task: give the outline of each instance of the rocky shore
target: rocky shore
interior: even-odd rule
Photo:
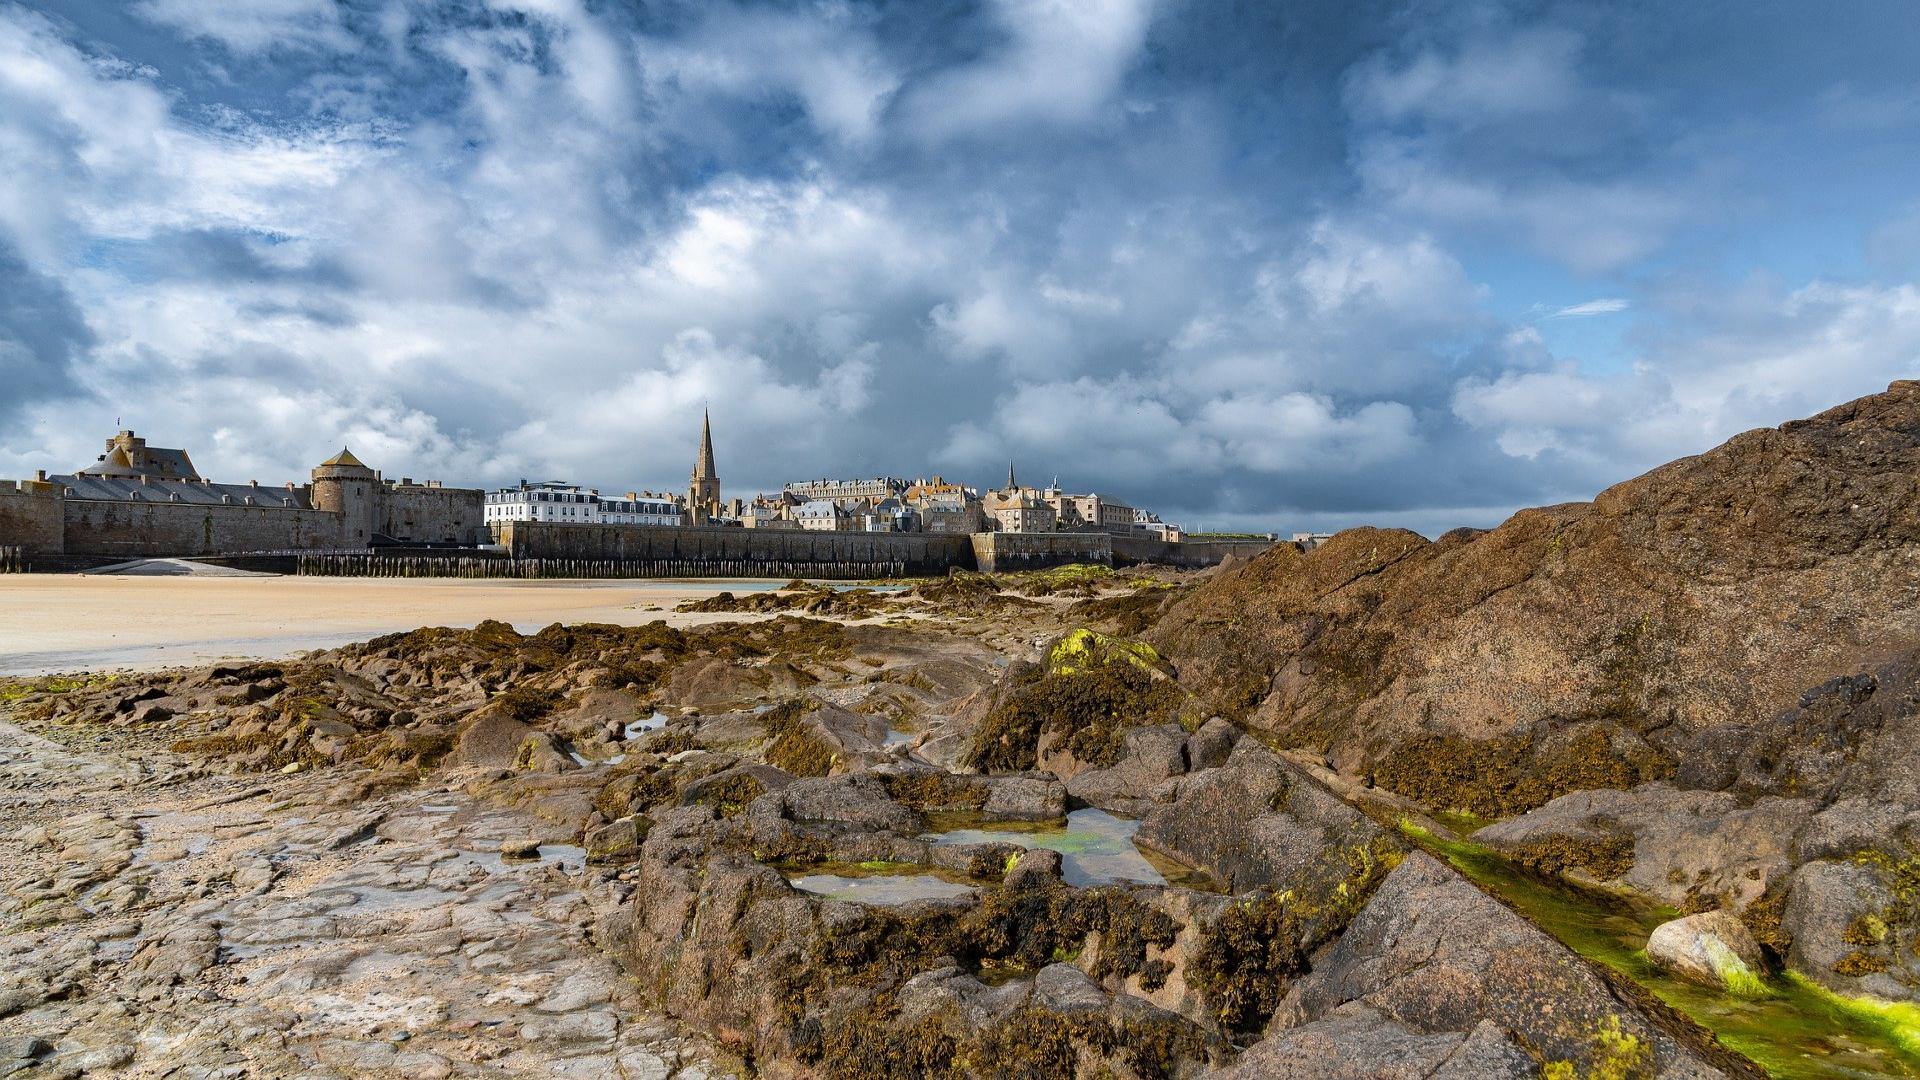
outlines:
[[[136,1075],[601,1075],[1040,1076],[1337,1075],[1359,1048],[1467,1076],[1532,1076],[1548,1065],[1588,1074],[1626,1062],[1680,1077],[1740,1070],[1700,1029],[1618,991],[1586,962],[1186,692],[1150,647],[1073,623],[1144,591],[1120,582],[1043,602],[959,582],[887,602],[920,615],[855,625],[791,617],[697,628],[561,626],[526,637],[501,626],[411,632],[282,664],[229,665],[96,683],[43,680],[10,690],[20,741],[11,784],[39,823],[18,838],[29,870],[10,886],[12,971],[0,1005],[14,1063],[53,1075],[123,1068]],[[939,614],[944,593],[968,614]]]
[[[1920,385],[1889,392],[1650,473],[1587,504],[1524,512],[1499,530],[1438,540],[1364,530],[1199,574],[1085,568],[847,592],[810,585],[695,601],[704,625],[427,628],[276,663],[225,664],[139,676],[18,680],[2,689],[7,813],[0,1075],[1056,1077],[1840,1077],[1920,1075],[1920,762],[1920,626],[1912,603],[1920,527]]]

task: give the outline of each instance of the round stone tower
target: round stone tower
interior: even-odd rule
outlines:
[[[343,447],[341,452],[312,470],[311,499],[313,508],[341,515],[338,546],[353,548],[368,546],[375,532],[377,499],[381,485],[379,476]]]

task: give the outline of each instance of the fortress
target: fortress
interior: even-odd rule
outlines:
[[[69,475],[38,474],[31,481],[0,481],[0,545],[18,548],[24,555],[121,557],[188,556],[367,548],[378,545],[472,545],[488,541],[481,490],[445,487],[436,482],[388,481],[345,449],[313,469],[309,484],[265,488],[256,483],[218,484],[199,476],[185,450],[153,447],[129,430],[114,434],[95,463]]]
[[[1160,536],[1089,531],[1027,532],[994,520],[997,530],[889,532],[785,530],[728,526],[708,424],[705,418],[681,525],[487,519],[487,494],[481,490],[386,479],[345,449],[313,468],[309,484],[219,484],[200,476],[185,450],[149,446],[131,430],[116,432],[94,463],[74,473],[0,482],[0,570],[70,570],[145,557],[219,558],[261,569],[332,575],[515,577],[801,576],[833,578],[941,574],[953,569],[1036,569],[1069,563],[1211,565],[1230,555],[1248,556],[1269,545],[1266,541],[1175,542]]]

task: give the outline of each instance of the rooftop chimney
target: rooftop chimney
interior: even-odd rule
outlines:
[[[36,470],[35,477],[36,481],[44,482],[47,478],[47,473],[45,469]]]

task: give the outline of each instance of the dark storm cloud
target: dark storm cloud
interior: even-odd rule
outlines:
[[[1249,5],[1191,0],[695,3],[148,0],[0,7],[0,234],[16,238],[13,275],[71,296],[61,349],[34,351],[38,399],[5,424],[70,457],[87,452],[102,417],[74,388],[98,380],[147,405],[140,425],[224,474],[296,475],[344,439],[386,468],[477,483],[556,474],[621,490],[679,482],[702,404],[713,408],[729,494],[822,474],[931,473],[993,483],[1012,457],[1026,475],[1111,494],[1216,526],[1488,525],[1516,505],[1578,497],[1661,460],[1915,372],[1920,304],[1906,257],[1920,122],[1904,47],[1920,30],[1907,4],[1749,5],[1732,24],[1722,9],[1542,3]],[[152,390],[199,375],[192,409]]]
[[[7,391],[0,395],[0,423],[10,423],[13,416],[33,403],[76,394],[75,364],[83,352],[95,343],[80,309],[59,281],[35,271],[21,257],[17,249],[0,236],[0,384]]]

